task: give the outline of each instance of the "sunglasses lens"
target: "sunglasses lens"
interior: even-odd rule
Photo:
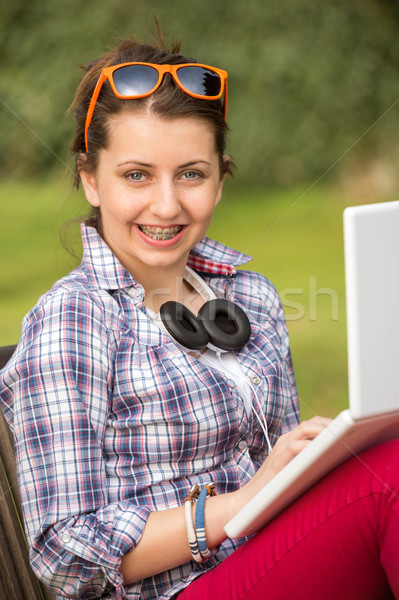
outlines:
[[[186,66],[178,69],[177,74],[180,82],[189,92],[202,96],[216,96],[220,94],[222,82],[220,76],[216,73],[206,68],[194,66]]]
[[[139,96],[150,92],[156,85],[158,81],[158,74],[157,70],[151,67],[143,65],[129,65],[116,70],[113,73],[113,81],[118,93],[124,96]]]

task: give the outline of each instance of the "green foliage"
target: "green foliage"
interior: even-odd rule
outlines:
[[[129,35],[147,38],[154,32],[153,15],[159,16],[166,39],[183,38],[183,53],[219,66],[229,71],[229,120],[232,130],[230,148],[245,181],[288,185],[320,176],[338,162],[340,167],[377,155],[387,157],[397,153],[396,133],[399,122],[398,82],[399,48],[399,16],[396,2],[387,0],[336,0],[332,3],[313,0],[230,0],[172,1],[167,3],[162,0],[117,0],[109,1],[53,0],[49,2],[14,0],[2,3],[0,10],[0,58],[2,70],[0,100],[0,169],[5,173],[28,175],[46,172],[59,162],[68,161],[68,148],[73,129],[73,117],[65,115],[80,77],[79,65],[88,63],[115,41]]]

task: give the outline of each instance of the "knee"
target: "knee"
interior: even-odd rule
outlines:
[[[369,470],[375,479],[386,485],[399,487],[399,438],[398,438],[374,446],[362,452],[355,458]]]

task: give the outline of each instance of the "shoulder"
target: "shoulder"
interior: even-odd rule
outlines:
[[[283,354],[287,355],[289,351],[289,336],[283,306],[278,291],[272,282],[265,276],[254,271],[238,270],[234,280],[232,291],[232,300],[241,306],[246,313],[249,319],[254,331],[266,333],[269,341],[276,335],[276,342]]]
[[[83,268],[79,267],[58,281],[44,294],[38,300],[36,304],[25,317],[23,323],[23,332],[27,327],[38,325],[42,328],[48,325],[54,327],[57,322],[67,324],[76,321],[80,327],[94,326],[98,325],[100,328],[111,327],[115,317],[114,303],[110,294],[105,290],[89,288]]]
[[[282,306],[279,294],[273,283],[265,276],[255,271],[243,270],[239,269],[235,275],[233,283],[233,293],[237,302],[243,304],[247,310],[253,313],[259,317],[267,318],[274,321],[281,319],[282,311]]]
[[[85,284],[77,270],[54,284],[52,288],[42,296],[23,320],[21,336],[14,355],[0,373],[0,404],[11,427],[14,416],[14,400],[29,394],[43,394],[43,384],[49,390],[51,385],[65,387],[66,383],[75,385],[75,381],[87,382],[96,375],[98,381],[100,371],[106,382],[111,375],[113,357],[117,342],[114,323],[117,318],[117,314],[108,303],[113,299],[103,290],[91,291]]]

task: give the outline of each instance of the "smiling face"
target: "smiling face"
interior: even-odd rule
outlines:
[[[214,132],[208,122],[192,117],[166,120],[144,112],[122,112],[111,117],[109,121],[109,145],[100,151],[98,166],[93,174],[81,170],[81,177],[88,202],[100,209],[102,233],[104,239],[119,260],[139,283],[147,277],[149,269],[158,272],[168,271],[171,276],[182,275],[191,249],[203,237],[210,223],[215,207],[220,200],[224,179],[220,172],[219,156],[216,149]]]

